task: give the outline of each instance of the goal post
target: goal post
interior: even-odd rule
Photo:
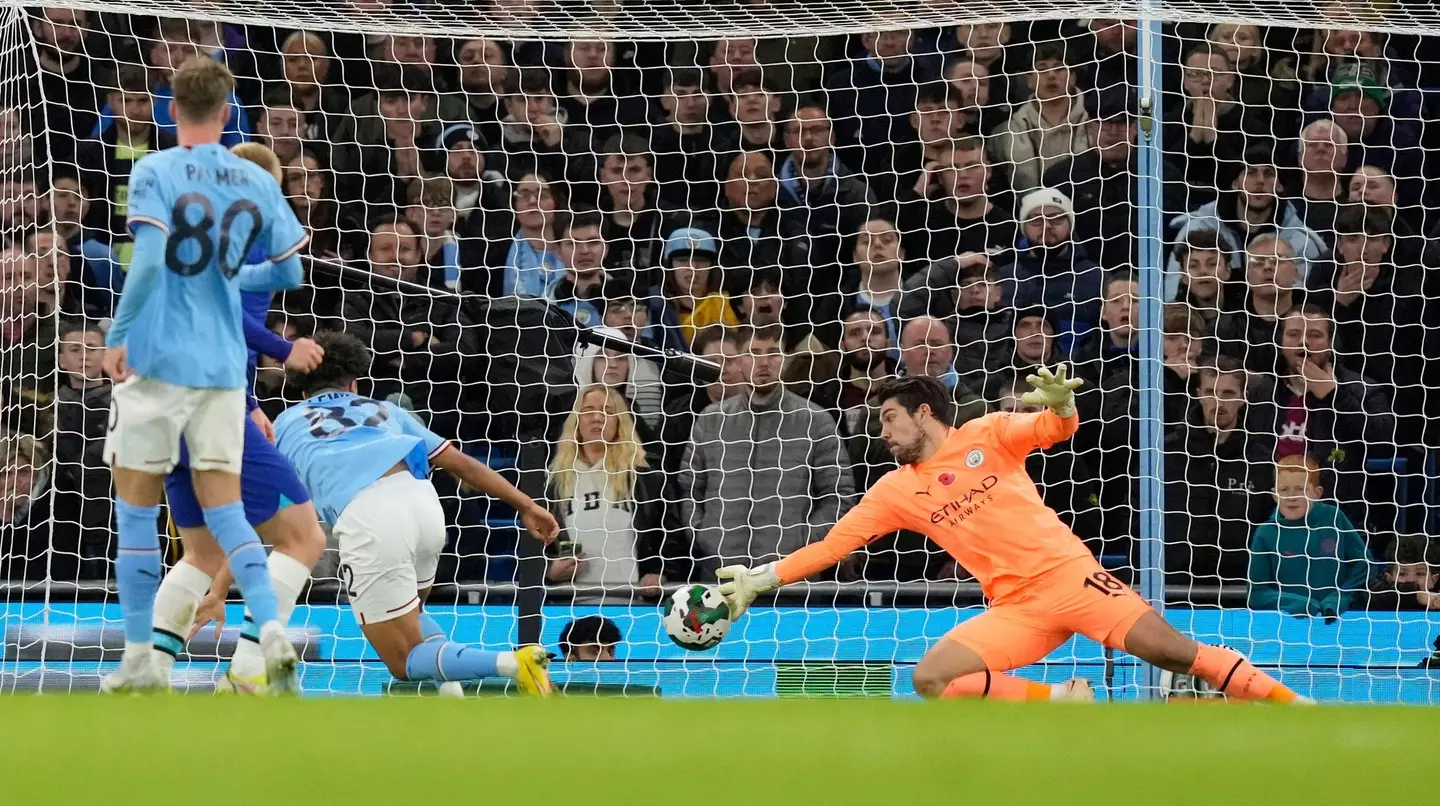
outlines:
[[[1026,465],[1045,499],[1108,568],[1185,631],[1235,649],[1320,700],[1434,702],[1424,663],[1440,630],[1440,538],[1435,537],[1434,370],[1440,355],[1440,255],[1426,243],[1439,222],[1440,66],[1429,53],[1440,12],[1418,3],[1072,2],[841,0],[185,1],[5,5],[0,38],[0,275],[4,629],[0,690],[84,691],[119,655],[109,475],[100,459],[110,392],[95,363],[130,261],[124,218],[130,165],[173,141],[167,74],[192,54],[227,60],[238,80],[227,144],[256,139],[282,157],[284,191],[311,235],[304,289],[278,296],[267,325],[289,338],[334,328],[359,336],[376,356],[366,393],[408,409],[552,509],[567,527],[555,547],[532,541],[509,508],[437,478],[450,526],[431,611],[458,639],[497,648],[531,640],[577,653],[557,673],[562,682],[682,696],[911,695],[910,677],[923,649],[985,606],[975,578],[918,533],[886,535],[830,573],[760,603],[713,654],[685,654],[661,630],[658,591],[712,579],[720,564],[761,562],[817,539],[894,463],[864,393],[881,376],[925,373],[953,389],[958,419],[1014,409],[1035,365],[1068,362],[1084,380],[1081,433]],[[349,694],[388,691],[389,676],[362,645],[331,550],[291,621],[310,691]],[[1083,676],[1117,699],[1156,697],[1190,685],[1077,638],[1020,673],[1050,682]],[[205,689],[236,636],[192,642],[180,681]],[[298,399],[271,362],[260,369],[256,395],[271,418]],[[601,641],[603,618],[620,630],[618,648]],[[984,478],[956,507],[971,508],[986,490]]]

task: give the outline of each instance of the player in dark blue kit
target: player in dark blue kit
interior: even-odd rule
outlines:
[[[274,548],[267,563],[281,621],[287,621],[315,564],[324,552],[325,538],[309,496],[292,466],[273,446],[273,429],[252,394],[248,394],[241,486],[246,518],[263,540]],[[232,580],[223,553],[214,550],[208,534],[190,477],[188,446],[182,445],[180,462],[166,480],[166,495],[172,519],[187,548],[184,558],[169,571],[156,594],[154,629],[154,666],[167,680],[176,659],[197,625],[213,620],[223,624],[224,600]],[[249,353],[249,381],[252,388],[260,354],[281,362],[290,369],[306,373],[320,363],[324,351],[311,339],[303,338],[291,343],[264,326],[273,296],[270,291],[244,291],[242,295],[245,337]],[[265,664],[258,641],[258,627],[248,613],[235,654],[219,688],[244,693],[263,693],[266,688]],[[270,149],[254,142],[232,147],[232,152],[260,166],[280,180],[280,161]],[[258,263],[266,258],[253,250],[246,263]]]

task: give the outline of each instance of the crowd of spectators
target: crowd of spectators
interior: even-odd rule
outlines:
[[[541,421],[543,494],[566,528],[547,556],[547,581],[574,584],[595,601],[656,596],[665,582],[706,578],[719,563],[764,561],[818,539],[893,464],[865,396],[872,382],[894,374],[932,375],[954,391],[957,425],[990,411],[1023,411],[1024,377],[1036,366],[1070,361],[1083,379],[1080,434],[1029,462],[1048,503],[1112,566],[1135,564],[1142,420],[1163,420],[1167,578],[1175,589],[1249,580],[1253,604],[1333,617],[1382,588],[1402,607],[1433,605],[1440,557],[1398,495],[1437,438],[1440,337],[1440,199],[1440,70],[1420,58],[1421,37],[1196,23],[1165,26],[1162,145],[1163,393],[1158,411],[1141,411],[1141,195],[1136,27],[1118,19],[988,24],[819,38],[657,42],[533,41],[342,33],[134,17],[60,8],[30,10],[24,102],[0,110],[0,280],[3,284],[4,547],[10,577],[104,577],[110,483],[100,452],[111,385],[98,368],[104,328],[123,285],[129,247],[124,221],[130,165],[174,141],[166,78],[187,57],[224,59],[239,79],[226,144],[255,139],[281,156],[286,196],[310,234],[308,286],[278,298],[270,324],[288,336],[343,326],[374,350],[372,394],[413,407],[473,449],[514,446],[516,420],[494,410],[482,300],[543,299],[584,327],[671,354],[580,345],[570,383],[549,389]],[[889,535],[836,569],[841,581],[967,579],[920,534]],[[287,401],[281,373],[265,368],[257,383],[272,417]],[[676,377],[686,354],[719,365],[718,377]],[[464,550],[498,556],[516,548],[487,537]],[[460,507],[461,527],[485,527],[482,508]]]

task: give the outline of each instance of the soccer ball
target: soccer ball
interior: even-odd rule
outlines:
[[[671,640],[679,646],[688,650],[701,651],[714,647],[724,639],[732,623],[728,604],[715,586],[693,585],[675,591],[667,601],[663,618],[664,627]]]
[[[1166,701],[1175,700],[1209,698],[1218,696],[1204,681],[1192,675],[1161,670],[1159,681],[1161,698]]]

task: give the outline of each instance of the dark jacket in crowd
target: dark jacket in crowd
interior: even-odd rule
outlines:
[[[1247,548],[1253,528],[1267,519],[1273,507],[1273,439],[1261,433],[1247,431],[1233,433],[1225,442],[1218,442],[1216,430],[1193,424],[1169,434],[1165,441],[1165,550],[1167,576],[1171,584],[1219,585],[1245,579],[1249,560]]]

